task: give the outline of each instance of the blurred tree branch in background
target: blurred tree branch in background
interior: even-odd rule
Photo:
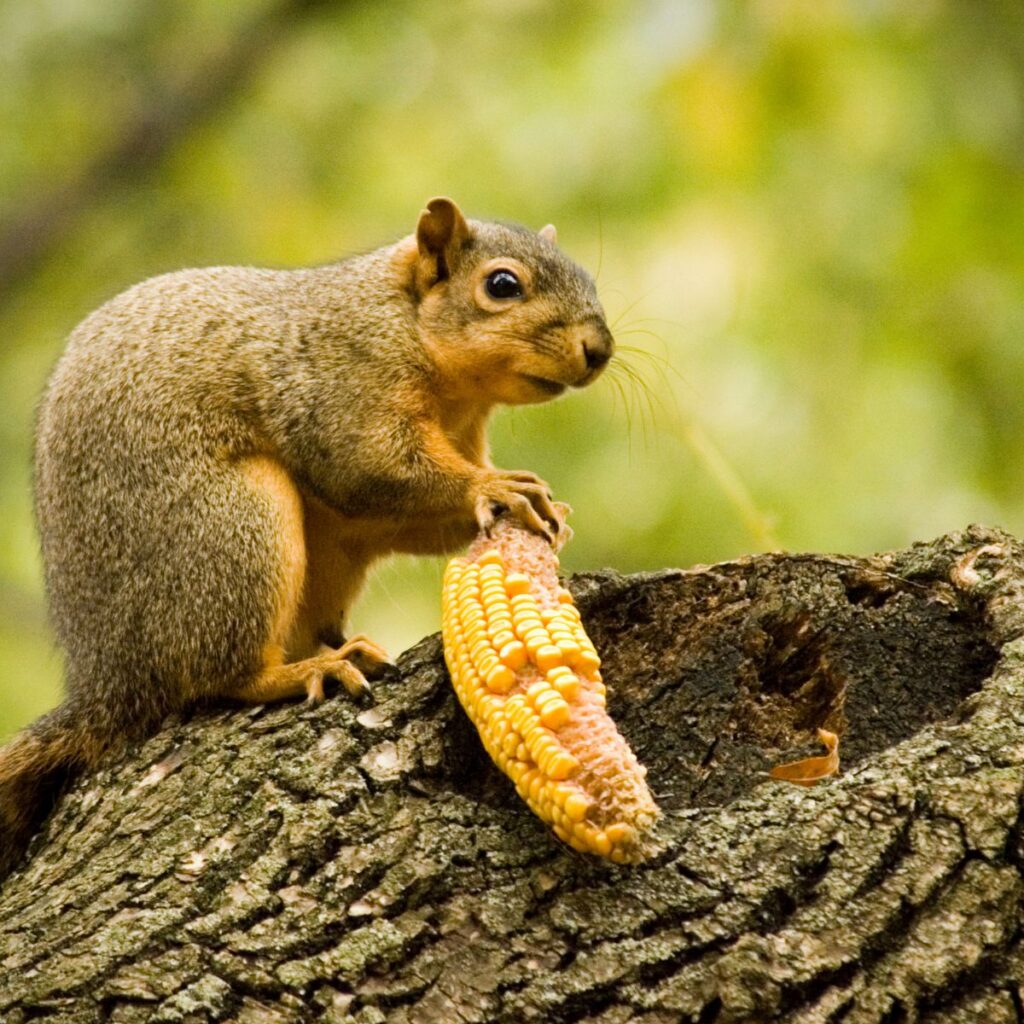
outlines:
[[[190,71],[140,89],[140,104],[108,144],[68,176],[28,201],[22,209],[7,210],[0,234],[0,307],[9,300],[21,281],[27,280],[45,258],[76,225],[83,212],[112,189],[150,170],[187,136],[241,93],[296,26],[326,7],[339,7],[328,0],[277,0],[255,15],[231,41],[228,48],[209,53],[199,50],[196,64]]]

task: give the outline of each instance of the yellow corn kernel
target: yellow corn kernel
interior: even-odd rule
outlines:
[[[549,641],[546,634],[538,635],[539,630],[522,639],[528,651],[531,660],[535,665],[538,653],[543,648],[549,646]]]
[[[539,802],[545,782],[545,780],[541,773],[537,772],[530,784],[529,797],[533,803]]]
[[[560,750],[550,759],[550,763],[548,769],[548,773],[553,780],[560,781],[568,778],[579,765],[578,760],[566,751]]]
[[[509,629],[501,628],[491,635],[490,638],[495,649],[499,651],[508,645],[515,642],[516,638],[513,632]]]
[[[564,782],[559,782],[550,787],[550,791],[553,801],[553,806],[556,811],[561,812],[564,808],[565,803],[568,798],[576,789],[572,783]]]
[[[563,698],[568,702],[575,702],[579,697],[581,690],[581,684],[578,678],[566,668],[567,675],[560,675],[552,678],[552,673],[560,671],[564,668],[561,666],[548,672],[548,679]]]
[[[547,637],[547,633],[539,619],[531,613],[516,612],[511,615],[512,628],[516,636],[525,641],[531,635],[537,633]]]
[[[534,706],[539,715],[548,707],[554,704],[560,703],[564,703],[564,699],[559,696],[556,691],[545,682],[543,691],[534,698]]]
[[[549,642],[537,648],[534,654],[534,659],[537,666],[543,672],[563,664],[562,653],[558,647]]]
[[[555,700],[549,701],[541,711],[540,716],[542,723],[548,728],[557,731],[564,727],[571,718],[571,711],[567,702],[562,697],[556,697]]]
[[[628,825],[622,822],[618,822],[608,826],[605,830],[606,835],[611,842],[616,845],[629,842],[633,839],[633,829]]]
[[[580,656],[582,652],[580,645],[570,635],[561,633],[552,634],[554,645],[558,648],[565,663],[570,665],[574,664]]]
[[[502,603],[495,601],[490,604],[486,610],[487,616],[487,627],[489,631],[494,629],[498,623],[506,623],[505,628],[512,628],[513,619],[511,610],[506,603]]]
[[[540,726],[540,733],[533,736],[530,740],[526,741],[526,746],[530,752],[530,756],[549,781],[549,785],[545,789],[545,795],[554,797],[547,791],[551,789],[550,782],[550,767],[552,760],[558,753],[557,741],[553,739],[552,734],[542,726]]]
[[[516,634],[529,646],[540,646],[550,643],[549,635],[539,620],[532,619],[520,620],[514,623]]]
[[[590,802],[580,793],[573,793],[566,799],[564,807],[565,813],[573,822],[579,822],[584,820],[590,808]]]
[[[528,654],[526,649],[522,642],[513,638],[500,649],[499,653],[499,657],[502,662],[514,672],[516,672],[527,664],[528,658]]]
[[[489,678],[492,672],[497,672],[503,668],[495,653],[489,650],[479,661],[474,661],[474,667],[479,678],[485,681]]]
[[[518,709],[527,707],[527,703],[525,697],[520,693],[515,693],[508,698],[505,705],[507,711],[510,715]]]
[[[537,699],[543,695],[552,692],[552,688],[545,679],[541,679],[530,684],[525,691],[527,697],[531,703],[536,704]]]
[[[511,595],[528,593],[530,589],[530,577],[523,573],[515,572],[508,572],[505,577],[505,583],[506,591]]]
[[[485,679],[488,689],[496,693],[507,693],[515,684],[516,679],[515,674],[507,665],[499,662],[492,667]]]

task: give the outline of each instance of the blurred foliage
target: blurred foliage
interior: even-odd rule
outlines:
[[[1020,1],[795,0],[563,3],[449,0],[448,4],[165,0],[11,0],[0,8],[0,240],[19,258],[2,294],[0,372],[0,736],[59,699],[59,661],[46,630],[29,492],[32,409],[69,328],[103,300],[142,277],[182,266],[224,263],[298,265],[325,262],[409,232],[426,197],[451,193],[472,215],[558,225],[562,247],[594,272],[624,352],[619,375],[550,405],[500,412],[492,432],[497,463],[539,471],[576,510],[566,569],[611,565],[621,570],[709,562],[772,546],[864,552],[899,545],[981,519],[1024,533],[1024,33]],[[400,560],[380,571],[354,623],[398,650],[437,626],[438,560]],[[181,98],[209,86],[196,111]],[[145,146],[163,123],[163,145]],[[261,45],[238,51],[246,32]]]

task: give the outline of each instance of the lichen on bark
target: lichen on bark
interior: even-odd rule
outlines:
[[[976,527],[873,559],[769,554],[715,566],[638,575],[585,574],[571,583],[590,634],[603,656],[611,712],[643,762],[664,814],[656,856],[642,866],[614,867],[568,851],[520,804],[508,780],[491,765],[452,696],[436,636],[406,653],[366,707],[339,696],[323,705],[211,710],[169,723],[147,744],[71,787],[0,896],[0,1021],[154,1021],[625,1022],[1006,1022],[1024,1019],[1022,796],[1024,792],[1024,568],[1021,543],[1001,532]],[[841,733],[842,774],[809,790],[767,780],[770,765],[817,751],[816,725]]]

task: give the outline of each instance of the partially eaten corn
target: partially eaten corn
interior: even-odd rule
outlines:
[[[520,796],[541,819],[551,824],[556,835],[574,848],[624,863],[644,859],[644,835],[659,813],[644,779],[646,774],[605,710],[605,687],[600,674],[600,659],[585,631],[570,593],[558,584],[556,555],[544,540],[512,524],[501,521],[490,538],[478,539],[466,558],[451,559],[444,578],[442,623],[445,655],[455,690],[493,761],[513,780]]]

